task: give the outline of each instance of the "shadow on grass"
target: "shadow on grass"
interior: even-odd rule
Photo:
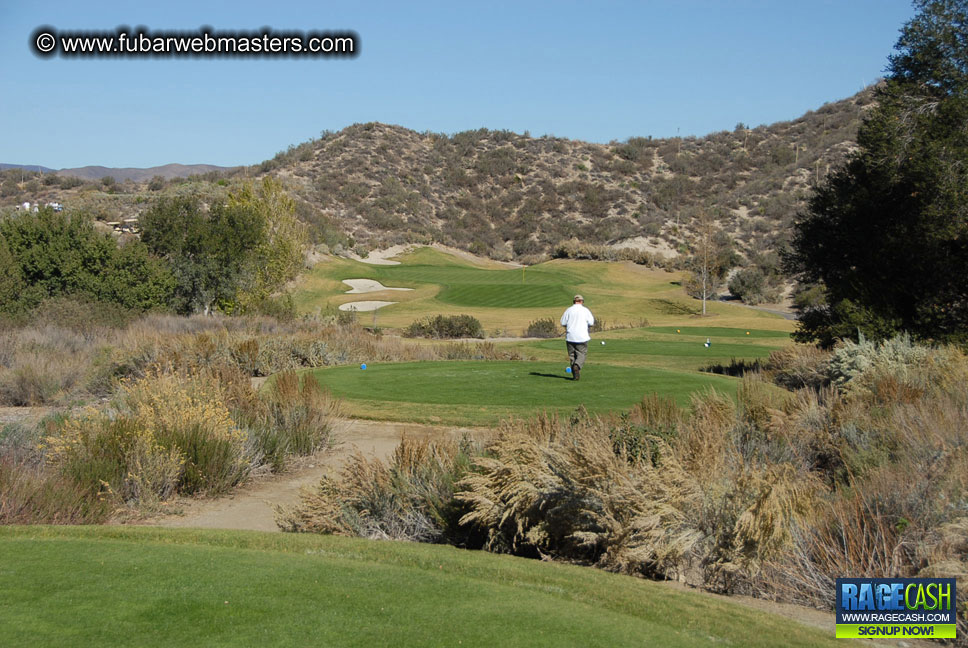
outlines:
[[[530,372],[529,375],[550,378],[554,378],[567,380],[571,380],[571,376],[566,376],[554,374],[546,373],[534,372]]]

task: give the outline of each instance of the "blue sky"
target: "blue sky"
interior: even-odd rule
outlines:
[[[754,126],[788,119],[853,94],[882,75],[901,26],[915,14],[909,0],[651,0],[639,2],[386,2],[364,1],[112,2],[50,1],[35,3],[0,0],[0,162],[36,164],[57,168],[89,165],[146,167],[168,163],[254,164],[286,147],[357,122],[380,121],[419,130],[451,133],[484,127],[602,142],[636,136],[702,135],[744,123]],[[360,37],[361,53],[353,59],[73,59],[36,57],[28,45],[32,31],[42,24],[62,30],[112,30],[121,25],[159,30],[193,30],[207,24],[217,30],[354,30]]]

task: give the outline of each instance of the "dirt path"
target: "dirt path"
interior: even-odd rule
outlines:
[[[413,438],[457,438],[466,433],[474,434],[479,431],[462,428],[355,420],[343,422],[334,434],[335,442],[333,447],[301,462],[297,468],[282,475],[273,475],[252,482],[231,495],[216,499],[180,499],[169,505],[179,513],[152,518],[140,523],[154,526],[212,528],[247,530],[278,531],[274,518],[276,506],[297,503],[301,489],[316,484],[325,474],[333,474],[340,469],[348,457],[358,450],[369,456],[384,459],[390,456],[404,435]]]

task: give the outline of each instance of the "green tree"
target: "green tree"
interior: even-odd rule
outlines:
[[[823,303],[802,309],[798,337],[830,345],[839,338],[856,337],[858,330],[871,339],[884,338],[904,329],[917,338],[965,342],[968,336],[968,141],[968,4],[963,0],[917,0],[917,14],[904,28],[890,61],[888,77],[876,91],[877,104],[858,131],[858,150],[816,190],[805,215],[797,223],[787,266],[803,284],[820,284],[826,297]]]
[[[12,314],[17,312],[23,308],[23,297],[25,286],[19,265],[11,253],[4,237],[0,234],[0,313]]]
[[[163,198],[149,209],[141,219],[142,239],[150,251],[168,260],[176,282],[174,302],[176,310],[183,313],[198,312],[209,314],[217,309],[226,312],[234,312],[239,306],[239,296],[250,276],[255,254],[265,243],[267,236],[266,219],[250,205],[216,202],[206,212],[196,197]]]
[[[280,181],[267,176],[257,186],[247,182],[238,192],[229,195],[229,207],[252,211],[264,222],[265,234],[256,248],[250,251],[248,281],[240,288],[239,301],[242,310],[262,309],[272,295],[282,289],[286,282],[294,278],[303,267],[308,239],[308,228],[295,217],[295,202],[287,195]]]
[[[141,241],[132,241],[121,247],[108,235],[97,232],[88,217],[45,209],[36,214],[25,213],[0,221],[0,267],[7,265],[10,270],[0,282],[0,309],[7,311],[32,308],[47,298],[68,295],[82,296],[97,301],[110,301],[126,307],[141,310],[165,307],[170,299],[173,282],[166,265],[158,259],[152,258]]]

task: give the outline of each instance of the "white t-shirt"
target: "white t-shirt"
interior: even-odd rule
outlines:
[[[575,303],[564,312],[561,319],[560,324],[566,328],[566,341],[576,343],[580,343],[587,342],[591,339],[589,333],[589,326],[593,325],[595,321],[591,311],[585,307],[580,303]]]

